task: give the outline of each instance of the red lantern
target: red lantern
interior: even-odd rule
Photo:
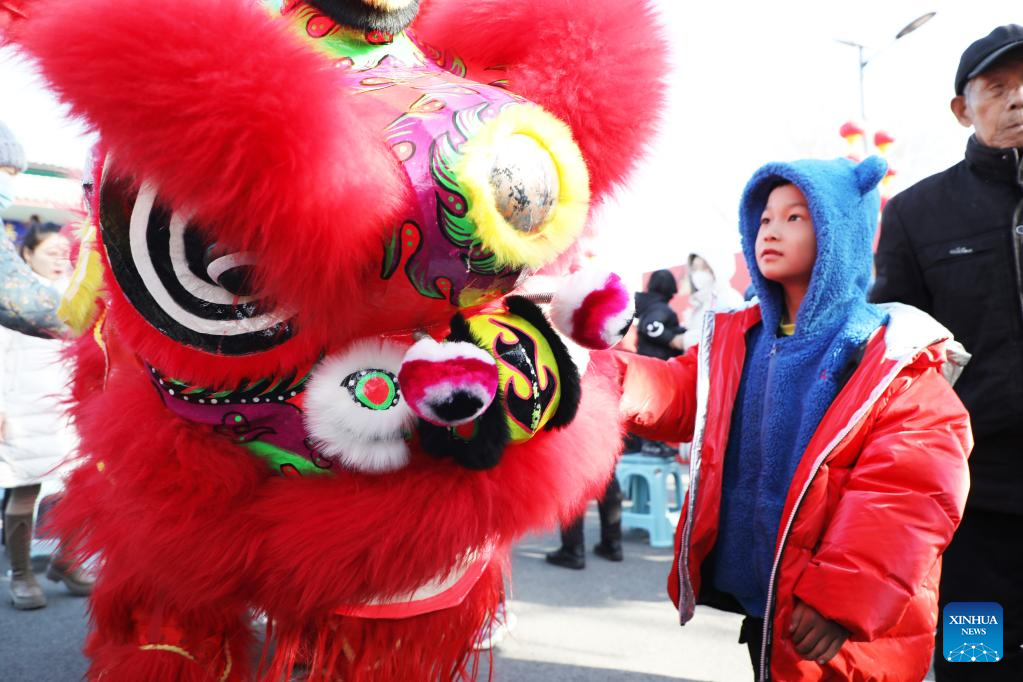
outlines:
[[[887,133],[879,130],[874,134],[874,145],[882,154],[886,154],[889,146],[895,142],[895,139]]]
[[[840,135],[844,138],[851,144],[855,143],[860,138],[864,135],[864,131],[862,127],[851,121],[842,125],[840,129]]]

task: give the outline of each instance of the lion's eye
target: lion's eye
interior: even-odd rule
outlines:
[[[373,338],[355,342],[342,352],[325,357],[313,371],[305,393],[305,423],[319,452],[351,469],[372,473],[381,473],[401,468],[409,462],[410,454],[405,439],[415,422],[415,416],[401,392],[397,377],[405,349],[387,341]]]
[[[505,266],[538,268],[554,259],[574,242],[586,221],[589,198],[587,170],[580,152],[563,124],[538,108],[529,106],[512,106],[503,109],[492,119],[479,123],[477,133],[465,142],[449,162],[468,199],[467,219],[474,227],[482,248],[493,254],[498,264]]]
[[[260,296],[253,284],[256,259],[252,253],[232,250],[223,244],[212,243],[204,230],[187,216],[162,202],[155,187],[148,183],[136,184],[128,178],[106,176],[101,186],[101,233],[113,273],[127,299],[151,325],[171,339],[185,345],[218,355],[242,355],[266,351],[288,340],[294,333],[293,312],[282,309]]]
[[[340,383],[348,392],[353,401],[365,408],[376,411],[387,410],[397,406],[401,399],[398,389],[397,377],[392,372],[382,369],[362,369],[350,374]]]

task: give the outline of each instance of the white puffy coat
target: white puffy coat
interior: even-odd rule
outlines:
[[[744,304],[743,295],[731,287],[730,281],[735,273],[735,255],[722,249],[705,248],[691,252],[703,258],[712,269],[715,279],[713,289],[690,292],[689,305],[683,317],[682,324],[687,329],[682,339],[687,350],[701,341],[705,315],[709,312],[719,312],[740,309]]]
[[[70,374],[68,366],[61,357],[63,341],[32,337],[0,327],[0,413],[5,417],[4,439],[0,446],[0,487],[8,488],[34,484],[60,477],[65,470],[65,464],[77,444],[77,438],[64,413],[64,403],[68,398]]]

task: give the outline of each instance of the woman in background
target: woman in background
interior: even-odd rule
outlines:
[[[4,530],[11,566],[10,598],[15,609],[31,609],[45,607],[46,599],[31,568],[31,550],[36,504],[43,482],[59,481],[62,468],[77,442],[63,409],[70,377],[61,355],[62,343],[59,339],[35,337],[0,328],[0,487],[10,489],[4,517]],[[69,273],[68,242],[56,224],[44,224],[31,228],[21,243],[20,254],[40,282],[60,292],[66,287]],[[57,551],[46,576],[54,581],[62,581],[72,594],[84,596],[91,592],[92,580],[84,572],[71,566]]]
[[[688,258],[688,281],[690,289],[689,305],[684,315],[685,332],[683,336],[683,347],[687,349],[699,343],[702,335],[704,318],[708,312],[734,310],[744,306],[744,296],[730,285],[730,281],[735,272],[734,254],[723,253],[719,254],[712,250],[692,251]]]

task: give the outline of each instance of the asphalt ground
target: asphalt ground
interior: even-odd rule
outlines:
[[[658,682],[668,680],[692,682],[745,682],[754,679],[745,646],[737,643],[740,617],[699,606],[691,624],[679,628],[675,611],[665,595],[665,579],[671,563],[671,550],[650,548],[642,531],[626,532],[624,562],[612,563],[592,555],[592,546],[599,534],[595,506],[591,504],[586,520],[587,566],[582,572],[551,566],[543,560],[544,553],[560,544],[555,532],[526,537],[514,550],[510,607],[517,620],[516,628],[482,662],[478,679],[499,682],[597,682]],[[63,588],[39,576],[49,602],[45,609],[18,613],[6,603],[7,578],[0,580],[0,682],[73,682],[83,677],[88,664],[80,651],[87,629],[86,600],[69,596]]]
[[[531,536],[517,546],[513,559],[511,611],[518,617],[515,629],[496,649],[492,665],[495,681],[522,682],[538,680],[631,682],[671,680],[729,682],[753,680],[753,673],[745,646],[737,643],[741,617],[698,606],[695,619],[683,628],[678,625],[677,613],[667,597],[665,583],[672,561],[672,549],[651,549],[642,530],[625,533],[625,561],[614,564],[592,554],[592,545],[599,536],[595,507],[591,505],[586,524],[588,557],[586,569],[577,571],[551,566],[543,560],[544,553],[560,544],[557,534]]]
[[[551,566],[543,560],[544,553],[560,544],[556,532],[527,537],[514,551],[511,607],[518,625],[490,656],[484,656],[479,678],[500,682],[600,680],[630,682],[666,680],[732,681],[753,678],[744,646],[736,643],[739,617],[700,608],[693,623],[681,629],[677,624],[675,612],[665,594],[665,579],[671,563],[671,549],[651,549],[642,530],[625,533],[625,561],[613,564],[588,552],[587,569],[577,571]],[[40,575],[49,602],[46,609],[19,613],[6,604],[7,578],[0,580],[0,679],[4,682],[70,682],[81,679],[88,665],[79,651],[87,629],[86,600],[73,597]],[[594,504],[590,506],[586,526],[588,550],[599,534]]]

